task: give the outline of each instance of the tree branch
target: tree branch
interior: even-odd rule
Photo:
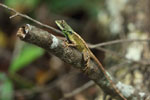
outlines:
[[[55,55],[61,59],[65,62],[74,66],[74,67],[79,69],[84,72],[84,62],[82,56],[82,54],[74,48],[66,47],[64,42],[48,32],[31,25],[28,24],[18,29],[17,36],[22,40],[39,46],[51,53]],[[96,84],[100,86],[105,93],[110,95],[118,100],[121,100],[120,96],[119,96],[111,86],[111,85],[103,73],[99,68],[94,61],[91,60],[90,63],[91,66],[90,67],[88,70],[87,76],[92,80],[95,81]],[[145,100],[145,98],[148,98],[148,95],[145,93],[137,90],[131,86],[123,84],[124,83],[114,81],[113,77],[112,79],[116,86],[123,95],[129,100]],[[109,76],[109,73],[108,74]]]

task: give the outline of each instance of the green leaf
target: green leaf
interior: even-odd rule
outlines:
[[[12,62],[10,66],[9,72],[10,71],[12,73],[13,73],[23,68],[27,65],[34,61],[34,60],[38,58],[44,54],[44,50],[43,49],[38,47],[34,45],[29,44],[25,44],[23,48],[23,50],[21,50],[20,54],[16,57],[15,58]]]
[[[13,93],[14,93],[13,89],[13,85],[11,81],[10,82],[10,78],[9,80],[8,78],[4,73],[0,72],[0,100],[13,100]]]

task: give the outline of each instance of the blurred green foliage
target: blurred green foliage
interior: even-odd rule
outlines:
[[[83,5],[85,0],[49,0],[45,1],[49,3],[46,3],[50,6],[48,6],[50,10],[51,9],[53,12],[60,13],[66,11],[73,10],[78,8],[82,6],[82,3]],[[73,9],[70,9],[71,8]]]
[[[0,72],[0,100],[13,100],[13,86],[11,81],[10,80],[4,73]]]
[[[49,6],[48,6],[51,11],[55,13],[71,12],[73,13],[74,12],[77,10],[82,10],[87,11],[85,12],[91,16],[96,16],[99,11],[99,9],[101,6],[101,1],[103,0],[91,0],[93,1],[89,0],[46,0],[46,1]]]
[[[44,50],[43,49],[38,47],[34,45],[28,44],[26,43],[18,56],[16,57],[15,58],[12,62],[10,66],[9,72],[10,71],[12,73],[13,73],[23,68],[27,65],[34,61],[34,60],[38,58],[44,54]]]
[[[14,8],[15,9],[21,9],[25,7],[28,7],[25,9],[32,9],[36,7],[38,6],[36,5],[38,5],[40,0],[5,0],[4,4],[8,5],[9,6]]]
[[[96,16],[99,11],[99,8],[102,6],[101,1],[104,1],[102,0],[91,0],[93,1],[89,0],[43,0],[45,1],[39,0],[5,0],[5,2],[4,3],[9,6],[20,11],[24,10],[25,9],[29,9],[33,11],[36,7],[37,9],[40,3],[42,4],[42,3],[47,5],[48,9],[49,10],[54,13],[59,13],[70,12],[72,13],[77,11],[78,10],[83,10],[88,14],[91,16]]]

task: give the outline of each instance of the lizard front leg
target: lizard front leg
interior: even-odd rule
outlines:
[[[65,47],[76,47],[76,44],[72,43],[69,43],[67,40],[65,41],[64,42]]]

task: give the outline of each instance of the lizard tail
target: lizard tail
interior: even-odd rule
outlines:
[[[113,87],[117,94],[119,94],[119,95],[123,100],[127,100],[116,87],[114,83],[112,81],[108,74],[107,75],[106,71],[103,66],[95,56],[92,52],[91,54],[93,60],[94,59],[104,74],[107,79],[110,83],[112,87]]]

